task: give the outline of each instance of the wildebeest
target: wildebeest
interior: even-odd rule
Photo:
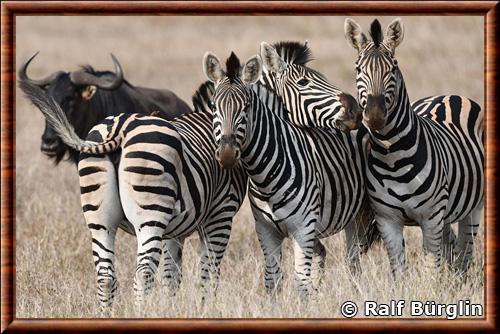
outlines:
[[[18,70],[18,80],[30,82],[40,87],[61,106],[69,121],[75,129],[78,136],[84,139],[93,126],[108,116],[117,115],[121,113],[130,113],[151,114],[169,120],[192,110],[188,105],[170,90],[163,90],[134,86],[124,79],[124,74],[121,66],[115,56],[111,54],[115,69],[115,73],[108,71],[96,71],[89,65],[85,65],[79,70],[71,72],[57,71],[44,78],[36,80],[28,77],[27,69],[32,60],[37,56],[38,52],[28,59]],[[62,142],[50,126],[46,123],[42,137],[41,152],[54,159],[57,165],[68,153],[69,159],[76,163],[78,159],[78,152],[67,146]]]

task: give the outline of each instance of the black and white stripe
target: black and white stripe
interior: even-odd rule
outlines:
[[[239,166],[230,171],[223,170],[214,158],[215,147],[212,131],[212,113],[196,112],[183,115],[170,122],[159,118],[134,114],[124,114],[114,117],[109,117],[93,128],[84,142],[76,136],[64,119],[64,115],[56,103],[45,95],[38,87],[26,85],[21,86],[32,101],[39,107],[66,144],[82,152],[78,166],[80,177],[82,208],[92,236],[92,247],[98,278],[98,291],[101,305],[106,312],[110,310],[117,286],[114,253],[114,242],[116,230],[126,217],[129,225],[127,229],[134,232],[137,237],[137,266],[134,281],[134,290],[139,302],[150,291],[162,252],[162,239],[167,237],[166,248],[168,252],[165,276],[175,285],[180,277],[182,246],[185,237],[197,230],[202,240],[201,271],[202,286],[206,288],[209,281],[216,286],[220,263],[230,236],[232,218],[239,208],[246,192],[247,179],[243,169]],[[118,168],[113,163],[113,154],[119,155]]]
[[[207,53],[204,58],[205,72],[208,78],[216,83],[214,99],[215,137],[218,149],[224,150],[226,145],[236,146],[241,152],[239,157],[249,176],[249,196],[256,223],[256,230],[265,258],[265,285],[269,294],[279,289],[282,276],[280,264],[282,242],[287,236],[294,240],[295,274],[295,284],[302,297],[306,297],[314,286],[312,277],[321,277],[311,271],[323,267],[325,250],[318,239],[340,232],[355,219],[360,209],[364,192],[362,177],[361,159],[353,141],[347,136],[334,136],[320,129],[301,129],[281,117],[286,114],[279,97],[259,83],[252,86],[259,78],[262,71],[262,64],[259,56],[249,58],[240,73],[240,62],[233,53],[228,59],[225,72],[215,54]],[[230,129],[229,135],[235,136],[233,143],[223,142],[220,134],[224,128]],[[311,268],[315,257],[319,259],[317,268]]]
[[[371,151],[368,158],[367,181],[372,206],[375,211],[377,224],[387,247],[393,272],[397,274],[406,269],[404,249],[403,224],[415,224],[421,226],[425,250],[433,254],[438,266],[445,259],[451,263],[453,259],[451,250],[455,245],[455,236],[450,227],[450,223],[459,222],[459,233],[455,253],[454,265],[459,272],[466,272],[472,255],[472,243],[480,222],[480,215],[482,207],[484,180],[483,114],[479,105],[465,96],[446,96],[427,98],[410,104],[403,77],[393,53],[403,38],[403,26],[398,18],[389,25],[384,41],[379,21],[372,22],[371,32],[372,40],[368,40],[357,23],[348,19],[345,26],[347,39],[358,51],[359,56],[356,65],[356,79],[360,102],[363,109],[363,123],[369,128]]]
[[[275,43],[271,45],[265,42],[261,42],[261,55],[264,64],[264,68],[260,83],[274,91],[281,99],[284,105],[284,117],[290,122],[301,128],[321,128],[322,130],[311,130],[315,141],[321,140],[325,137],[331,137],[330,142],[338,141],[337,145],[329,147],[331,159],[341,156],[341,151],[348,151],[359,163],[363,171],[367,152],[367,133],[365,129],[350,131],[348,135],[344,132],[356,129],[360,123],[359,105],[353,97],[332,84],[324,75],[308,66],[312,58],[312,52],[306,43],[289,41]],[[367,202],[363,204],[363,210],[359,211],[359,219],[345,228],[348,251],[348,257],[357,261],[359,251],[366,251],[378,236],[375,223],[371,218],[372,213]],[[351,180],[358,183],[360,188],[364,188],[364,176]],[[367,201],[366,196],[362,196],[359,201]],[[350,139],[354,145],[345,145]],[[360,172],[354,175],[359,176],[364,174]],[[321,148],[325,143],[319,143]]]

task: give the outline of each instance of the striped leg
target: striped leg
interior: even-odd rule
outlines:
[[[218,285],[220,270],[220,264],[222,260],[228,243],[231,230],[232,214],[230,218],[221,216],[219,220],[215,217],[210,220],[203,230],[199,231],[202,249],[200,260],[200,268],[201,286],[203,293],[203,300],[208,293],[215,295]]]
[[[162,283],[163,287],[167,289],[170,296],[174,296],[177,292],[179,288],[182,278],[182,255],[185,238],[183,237],[179,239],[163,239],[163,250],[164,268],[163,272]]]
[[[399,280],[406,271],[405,254],[405,244],[403,234],[403,228],[404,226],[401,222],[392,220],[381,216],[376,215],[375,220],[377,223],[377,227],[380,232],[388,253],[392,273],[395,280]]]
[[[443,230],[449,231],[450,227],[445,228],[445,223],[443,219],[444,213],[444,209],[433,215],[431,219],[424,221],[421,225],[423,241],[424,251],[432,254],[434,258],[435,267],[439,268],[441,266],[443,259]]]
[[[116,277],[115,264],[114,243],[116,234],[116,230],[109,230],[92,230],[92,249],[94,261],[97,272],[97,279],[98,293],[102,314],[105,316],[111,316],[112,306],[118,286],[118,282]]]
[[[310,221],[306,223],[304,229],[293,235],[294,245],[294,266],[295,270],[294,275],[294,285],[302,301],[307,301],[312,288],[311,272],[313,253],[316,237],[315,227],[316,219],[310,217]]]
[[[373,243],[380,238],[380,234],[377,228],[373,211],[370,206],[368,200],[365,200],[355,220],[346,226],[345,230],[347,251],[346,252],[347,257],[346,259],[351,275],[356,276],[361,273],[360,259],[360,255],[367,252]]]
[[[473,245],[474,239],[477,234],[482,217],[481,218],[482,209],[482,204],[471,213],[471,214],[459,222],[458,241],[454,253],[454,268],[457,273],[461,275],[466,274],[473,256]]]
[[[256,232],[265,258],[265,273],[264,275],[266,292],[270,295],[272,300],[281,292],[283,275],[282,274],[281,266],[282,250],[282,244],[285,237],[271,223],[256,220],[255,223]]]
[[[161,255],[162,239],[164,228],[159,226],[149,225],[142,224],[141,228],[136,229],[137,241],[137,265],[134,280],[134,294],[135,292],[137,306],[141,306],[144,299],[150,292],[152,288],[156,272],[157,271]]]
[[[120,187],[120,196],[124,211],[127,218],[134,228],[137,239],[137,258],[136,269],[134,277],[134,292],[136,299],[136,305],[141,311],[144,298],[150,293],[159,264],[162,251],[162,237],[171,218],[171,215],[165,212],[171,212],[175,202],[172,196],[164,195],[159,192],[153,194],[134,190],[134,178],[127,179],[126,174],[119,175]],[[153,209],[149,210],[143,209],[148,205],[154,205],[156,209],[161,206],[162,210]],[[167,186],[169,184],[164,180],[160,180],[159,184]],[[141,202],[141,206],[137,205]]]
[[[443,253],[443,258],[446,262],[448,265],[452,266],[453,262],[453,251],[455,247],[456,243],[456,237],[454,232],[452,228],[451,229],[451,224],[444,224],[443,229],[442,247]]]
[[[162,146],[161,150],[157,147],[147,144],[138,143],[137,134],[131,132],[127,143],[123,148],[119,169],[119,185],[120,197],[126,217],[134,228],[137,239],[137,260],[134,278],[134,292],[136,299],[136,307],[141,308],[143,300],[151,291],[162,253],[162,238],[168,225],[171,221],[176,204],[179,176],[182,172],[181,161],[176,147],[172,149],[168,146]],[[152,137],[153,141],[166,140],[170,136],[161,136],[156,132]],[[169,157],[168,162],[156,153],[160,153],[165,157]],[[155,153],[150,153],[155,147],[159,151]],[[177,134],[172,131],[172,137]],[[169,129],[164,127],[165,132]]]
[[[111,316],[113,302],[118,285],[115,269],[114,243],[117,229],[124,216],[121,207],[114,167],[108,157],[90,157],[82,154],[82,158],[78,165],[81,191],[81,200],[85,219],[92,236],[92,253],[97,275],[97,288],[101,311],[104,316]]]
[[[325,267],[326,249],[317,237],[314,247],[314,254],[313,259],[311,276],[313,289],[318,289],[322,282],[324,277]]]
[[[361,272],[360,259],[361,246],[360,245],[360,234],[354,221],[353,223],[349,224],[345,227],[346,241],[346,261],[351,275],[356,276]]]

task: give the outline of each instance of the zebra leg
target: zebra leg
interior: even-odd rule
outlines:
[[[459,222],[458,239],[454,254],[454,268],[457,274],[462,275],[466,274],[470,265],[473,255],[473,247],[474,239],[477,234],[481,220],[482,206],[481,204],[468,216]]]
[[[136,306],[142,306],[144,299],[151,291],[154,281],[155,275],[159,265],[161,255],[162,237],[164,229],[157,226],[153,226],[144,224],[136,230],[137,240],[137,264],[134,279],[134,292],[136,299]]]
[[[295,270],[294,277],[294,285],[299,294],[301,300],[307,302],[310,293],[312,289],[311,270],[314,246],[316,237],[315,234],[315,222],[310,222],[305,224],[306,227],[313,227],[307,231],[299,231],[303,233],[295,233],[293,237],[294,243],[294,266]]]
[[[317,238],[313,250],[314,254],[313,259],[311,276],[313,289],[318,289],[323,281],[325,269],[326,250],[324,246]]]
[[[444,242],[443,239],[448,239],[448,237],[444,238],[444,231],[449,232],[450,227],[445,227],[445,225],[449,225],[449,223],[445,223],[443,219],[444,214],[444,210],[442,210],[438,213],[433,215],[432,219],[424,221],[421,225],[423,240],[424,251],[432,254],[434,258],[435,267],[439,268],[443,261],[443,248],[442,246]]]
[[[218,285],[220,273],[220,264],[223,258],[229,240],[231,229],[232,217],[219,220],[212,220],[201,230],[199,230],[200,238],[202,245],[202,253],[200,259],[200,268],[201,286],[203,293],[203,298],[209,293],[215,295]]]
[[[356,222],[352,222],[346,226],[345,230],[346,240],[346,261],[350,272],[352,276],[357,276],[361,272],[360,259],[361,248],[360,239],[362,236]]]
[[[179,239],[163,239],[163,245],[162,252],[164,260],[164,267],[163,272],[162,283],[163,287],[167,289],[170,296],[174,296],[177,292],[179,288],[182,278],[182,255],[185,238],[184,237]]]
[[[108,157],[94,157],[83,154],[78,165],[81,194],[81,201],[85,219],[92,236],[92,249],[93,259],[97,274],[97,288],[101,311],[103,316],[111,316],[112,306],[118,285],[115,269],[114,243],[117,229],[124,216],[120,202],[116,177],[115,168]]]
[[[348,265],[351,275],[356,276],[361,273],[360,259],[360,255],[366,253],[373,243],[378,239],[380,239],[380,234],[377,228],[373,210],[371,208],[367,199],[365,199],[354,221],[347,225],[345,229],[346,243],[347,248],[346,251],[347,256],[346,261]]]
[[[395,280],[400,280],[407,270],[405,259],[405,245],[403,233],[403,223],[380,216],[376,216],[375,220],[377,224],[377,228],[380,232],[386,248],[389,258],[392,274]]]
[[[358,240],[360,249],[360,254],[364,254],[370,249],[373,244],[381,239],[380,231],[377,228],[377,223],[375,220],[375,216],[374,212],[369,203],[368,197],[364,202],[357,216],[355,221],[356,227],[355,231],[358,236]]]
[[[255,223],[256,232],[265,258],[265,273],[264,275],[266,292],[270,296],[272,301],[281,292],[283,275],[281,269],[282,247],[284,236],[274,227],[272,222],[267,222],[256,220]]]
[[[442,247],[443,253],[443,257],[446,262],[449,266],[453,266],[453,252],[456,242],[456,237],[454,232],[452,228],[451,229],[451,224],[444,224],[443,229]]]

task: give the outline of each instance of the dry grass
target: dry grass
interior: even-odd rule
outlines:
[[[42,51],[30,69],[30,75],[38,77],[60,69],[71,70],[80,64],[89,63],[100,69],[111,68],[110,51],[118,56],[125,70],[126,76],[133,84],[171,88],[187,101],[199,83],[204,81],[200,59],[206,50],[211,50],[224,59],[233,49],[243,60],[258,52],[260,41],[308,40],[316,58],[312,65],[345,90],[354,92],[354,67],[355,51],[348,47],[343,36],[343,17],[31,17],[16,18],[16,43],[18,64],[38,49]],[[247,204],[236,217],[230,243],[221,268],[222,277],[217,297],[202,305],[197,287],[198,239],[194,236],[187,240],[184,255],[184,278],[180,292],[172,298],[157,288],[145,313],[151,317],[338,317],[340,304],[347,300],[359,302],[371,299],[381,303],[396,299],[434,301],[441,303],[454,303],[461,299],[467,299],[474,303],[483,303],[483,232],[477,239],[474,263],[468,283],[461,286],[449,272],[438,273],[422,264],[421,232],[415,228],[406,228],[407,256],[411,270],[408,280],[396,287],[392,284],[385,252],[379,244],[362,261],[364,272],[358,281],[349,276],[343,259],[345,242],[343,234],[328,238],[325,243],[328,250],[326,280],[319,292],[307,306],[301,306],[291,286],[292,256],[290,242],[286,242],[284,252],[285,289],[275,305],[269,304],[263,288],[263,258],[254,232],[253,219]],[[95,277],[90,248],[90,234],[85,225],[80,206],[76,171],[73,165],[65,163],[56,168],[39,151],[43,122],[42,116],[17,91],[16,156],[17,223],[16,278],[17,317],[98,317],[95,289]],[[483,105],[483,19],[479,17],[405,17],[406,32],[404,40],[398,51],[398,60],[405,76],[410,95],[414,99],[429,95],[452,93],[467,95]],[[120,232],[117,238],[117,267],[120,284],[114,315],[120,317],[137,317],[132,307],[132,280],[135,257],[135,238]],[[362,17],[358,21],[366,28],[372,18]],[[392,18],[382,17],[382,26],[387,25]]]

